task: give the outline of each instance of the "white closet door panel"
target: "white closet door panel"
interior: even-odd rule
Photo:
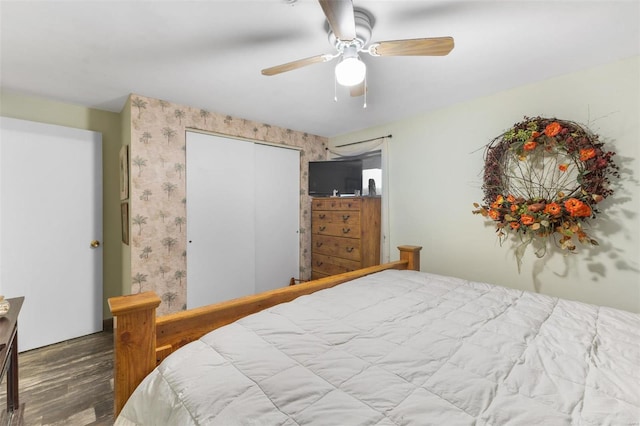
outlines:
[[[256,254],[256,293],[288,285],[292,277],[299,278],[299,211],[300,189],[300,151],[265,145],[255,144],[255,171],[256,202],[255,206]]]
[[[254,293],[255,262],[254,221],[254,150],[253,143],[211,135],[187,132],[186,145],[187,167],[186,173],[187,179],[187,309],[235,298]]]
[[[0,207],[2,214],[0,225],[0,291],[7,297],[26,296],[20,315],[19,351],[27,350],[96,332],[102,330],[102,247],[91,248],[91,240],[102,241],[102,164],[101,133],[1,117],[0,122]]]

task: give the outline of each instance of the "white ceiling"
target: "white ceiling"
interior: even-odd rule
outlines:
[[[444,1],[354,0],[354,6],[367,9],[375,18],[372,41],[445,36],[455,37],[455,49],[446,57],[363,57],[368,66],[368,108],[362,109],[363,98],[350,98],[345,88],[338,87],[338,101],[334,103],[334,62],[318,64],[271,77],[262,76],[260,69],[299,59],[333,51],[326,37],[323,12],[316,0],[300,0],[293,4],[285,0],[133,1],[0,1],[0,65],[2,89],[117,112],[121,110],[129,92],[329,137],[411,116],[468,99],[640,54],[640,1],[540,1]]]

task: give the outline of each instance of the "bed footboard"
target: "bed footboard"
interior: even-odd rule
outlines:
[[[364,276],[388,269],[401,269],[420,270],[420,246],[399,246],[400,261],[375,266],[273,290],[228,301],[158,317],[155,312],[162,300],[153,292],[109,298],[108,302],[114,319],[114,416],[118,415],[128,398],[145,376],[149,374],[158,363],[175,350],[211,331],[249,315],[278,304],[290,301],[302,295],[310,294]]]

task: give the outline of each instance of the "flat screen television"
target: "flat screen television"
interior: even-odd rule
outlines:
[[[335,189],[338,195],[354,195],[356,190],[362,192],[362,173],[363,165],[362,160],[334,160],[332,161],[315,161],[309,162],[309,195],[314,196],[332,196]]]

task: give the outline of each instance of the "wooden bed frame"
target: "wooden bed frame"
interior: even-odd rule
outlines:
[[[398,246],[401,260],[319,279],[215,304],[157,317],[155,311],[161,300],[154,291],[131,295],[109,298],[108,302],[114,321],[114,416],[118,415],[131,394],[142,380],[164,359],[175,350],[213,330],[233,322],[246,316],[281,303],[364,276],[388,269],[399,269],[420,270],[420,246]]]

